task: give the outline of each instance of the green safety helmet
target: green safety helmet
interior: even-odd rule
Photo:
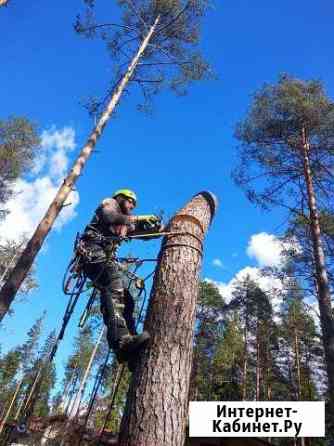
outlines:
[[[127,198],[133,200],[135,205],[136,205],[137,201],[137,197],[135,193],[135,192],[132,191],[128,189],[120,189],[115,192],[112,197],[114,198],[118,196],[118,195],[122,195]]]

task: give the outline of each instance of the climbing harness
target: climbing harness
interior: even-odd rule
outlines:
[[[163,245],[163,249],[182,246],[183,247],[187,247],[195,250],[202,256],[203,245],[200,237],[188,232],[178,232],[165,231],[157,233],[151,233],[131,235],[123,238],[118,237],[118,240],[123,241],[127,241],[135,239],[151,238],[165,236],[169,237],[169,240]],[[137,269],[146,262],[156,262],[159,260],[155,258],[149,258],[145,259],[126,257],[119,257],[114,259],[121,263],[126,263],[129,265],[135,265],[134,271],[127,270],[125,273],[129,279],[128,291],[132,283],[140,290],[137,299],[140,297],[141,293],[144,293],[144,296],[137,320],[136,329],[139,323],[143,322],[143,312],[147,297],[147,291],[144,283],[154,274],[155,269],[143,279],[139,279],[139,284],[138,282]],[[125,364],[119,364],[117,368],[115,379],[111,394],[110,406],[100,433],[99,440],[101,440],[114,406],[119,386],[124,373],[125,368]],[[84,423],[84,427],[87,425],[92,409],[108,363],[110,353],[110,349],[102,367],[96,375],[94,386]],[[200,247],[199,248],[190,244],[171,242],[170,238],[183,235],[190,236],[197,241]],[[106,242],[115,240],[115,237],[105,237],[103,238]]]
[[[104,362],[102,366],[96,375],[91,397],[89,402],[86,416],[82,427],[86,427],[91,413],[103,378],[108,365],[109,358],[112,351],[109,349]],[[118,364],[116,371],[116,375],[111,394],[111,400],[108,412],[105,419],[104,424],[100,432],[99,440],[100,440],[104,432],[113,408],[120,383],[124,373],[125,368],[125,364]],[[140,298],[141,294],[144,294],[138,315],[136,325],[136,330],[143,319],[143,314],[147,298],[147,292],[145,282],[155,273],[155,268],[153,271],[142,279],[140,279],[141,284],[135,283],[136,288],[140,290],[137,296],[137,300]],[[130,280],[127,289],[129,290],[132,281],[138,282],[138,276],[135,274],[137,270],[145,261],[150,262],[156,262],[158,259],[142,259],[136,258],[125,257],[117,259],[120,261],[136,265],[134,272],[127,271],[127,274]],[[82,431],[78,446],[81,444],[83,435],[83,431]]]
[[[88,281],[83,267],[85,262],[99,263],[109,259],[107,257],[99,258],[92,253],[81,235],[77,234],[74,244],[74,251],[73,256],[65,272],[62,285],[64,294],[70,297],[64,313],[62,325],[54,345],[47,359],[38,370],[26,398],[22,405],[23,416],[21,416],[15,426],[11,428],[6,441],[10,440],[11,433],[15,428],[19,432],[26,432],[28,419],[31,414],[35,400],[34,395],[38,389],[43,373],[43,369],[47,363],[52,362],[58,349],[59,343],[63,338],[68,324],[81,294],[91,291],[85,308],[80,318],[78,326],[82,328],[87,320],[99,292],[98,287],[94,284],[98,279],[97,277],[94,282]],[[155,224],[148,223],[143,229],[143,233],[121,237],[117,236],[105,237],[99,234],[94,234],[94,240],[116,247],[122,242],[137,239],[152,239],[160,237],[166,237],[162,246],[163,250],[175,247],[185,247],[195,250],[201,257],[203,253],[203,243],[201,238],[189,232],[173,231],[164,231],[158,232]],[[129,266],[123,271],[129,280],[127,291],[134,285],[138,291],[137,301],[143,293],[142,303],[137,317],[136,328],[143,320],[143,312],[146,304],[147,294],[145,283],[155,272],[155,267],[150,274],[143,278],[138,277],[137,270],[146,262],[156,262],[160,259],[152,258],[146,258],[120,257],[112,256],[111,260]],[[103,378],[108,365],[110,354],[109,350],[104,362],[97,373],[87,412],[83,426],[86,427]],[[113,388],[111,394],[111,400],[109,409],[98,439],[101,439],[113,409],[117,393],[125,368],[124,364],[119,364],[117,370]],[[170,238],[181,236],[191,236],[200,246],[178,242],[172,242]],[[177,215],[174,220],[189,220],[197,225],[201,233],[205,233],[203,227],[195,217],[187,215]],[[130,266],[134,266],[134,270],[130,271]],[[157,222],[161,227],[161,221]]]

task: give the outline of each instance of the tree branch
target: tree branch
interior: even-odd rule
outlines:
[[[180,62],[174,61],[176,62],[164,62],[146,63],[140,63],[137,65],[142,66],[149,66],[166,65],[183,65],[190,64],[193,62],[189,61]]]
[[[134,78],[130,80],[133,82],[144,83],[160,83],[164,80],[162,78],[160,79],[155,80],[153,79],[151,80],[147,79],[149,80],[141,79]]]
[[[177,21],[184,13],[188,8],[189,7],[191,2],[189,1],[188,1],[182,10],[167,24],[163,26],[159,29],[157,30],[156,34],[158,34],[160,33],[169,27]]]
[[[147,31],[149,28],[149,26],[148,25],[137,10],[135,6],[132,1],[133,0],[126,0],[126,2],[132,10],[142,23],[146,29]]]
[[[83,31],[89,31],[94,30],[99,28],[108,27],[114,26],[117,27],[125,29],[132,31],[136,31],[136,29],[131,27],[125,26],[127,25],[122,25],[114,23],[104,23],[106,24],[102,24],[91,26],[87,28],[82,28]]]

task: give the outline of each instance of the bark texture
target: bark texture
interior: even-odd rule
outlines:
[[[8,311],[11,304],[14,299],[17,292],[30,269],[32,264],[53,224],[63,207],[66,200],[73,189],[74,185],[81,173],[84,166],[91,154],[106,125],[118,103],[125,88],[132,77],[139,61],[151,39],[160,19],[159,15],[148,32],[137,52],[130,64],[126,72],[120,81],[106,108],[91,133],[85,145],[82,149],[70,172],[59,189],[52,203],[36,229],[32,237],[27,244],[17,263],[9,276],[0,293],[0,322]]]
[[[310,224],[312,240],[313,253],[316,271],[316,277],[321,325],[326,362],[327,369],[330,410],[331,417],[334,417],[334,320],[332,310],[331,298],[324,251],[322,244],[320,223],[313,183],[312,173],[309,158],[310,146],[305,135],[305,129],[303,132],[303,161],[304,173],[307,191],[308,203],[310,214]]]
[[[173,217],[169,224],[168,231],[179,232],[180,235],[167,236],[163,241],[155,274],[145,326],[151,337],[149,344],[140,357],[129,389],[125,412],[122,420],[119,441],[120,446],[184,446],[188,410],[188,397],[192,360],[193,341],[197,299],[199,288],[199,275],[201,264],[202,241],[216,210],[217,204],[215,196],[207,192],[202,192],[194,197],[190,202]]]

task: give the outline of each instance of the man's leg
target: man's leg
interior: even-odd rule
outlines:
[[[137,334],[136,326],[136,322],[134,318],[135,303],[133,298],[128,288],[124,288],[124,299],[125,307],[123,312],[123,316],[126,322],[126,324],[129,330],[130,334],[135,335]]]
[[[114,348],[114,345],[119,337],[128,334],[128,332],[124,318],[121,317],[122,311],[122,302],[123,290],[120,272],[116,269],[114,265],[102,261],[102,262],[85,263],[84,270],[88,277],[93,282],[94,286],[98,288],[100,292],[100,308],[103,318],[104,323],[107,328],[107,338],[110,348]]]
[[[87,270],[88,275],[99,289],[101,297],[101,310],[104,322],[107,327],[107,338],[109,346],[114,350],[120,362],[127,361],[140,350],[149,339],[148,333],[144,332],[140,335],[130,335],[126,321],[123,315],[125,304],[122,272],[117,262],[109,262],[107,263],[92,264]]]
[[[104,294],[107,298],[105,303],[108,307],[111,297],[111,303],[114,309],[115,321],[115,330],[110,332],[111,340],[108,339],[109,345],[111,345],[115,352],[119,361],[127,361],[139,352],[139,351],[149,339],[148,333],[144,332],[139,335],[131,334],[133,327],[129,327],[124,316],[126,299],[123,281],[123,273],[119,265],[115,262],[108,265],[108,272],[110,280],[110,285],[108,288],[110,293],[110,297]]]

